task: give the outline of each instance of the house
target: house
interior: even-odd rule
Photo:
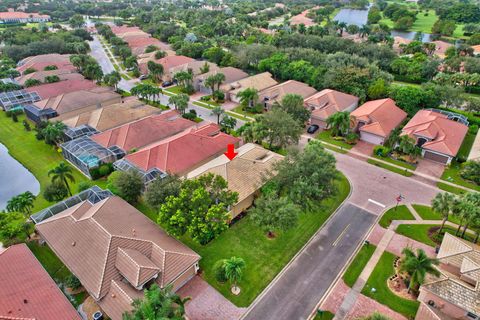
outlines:
[[[50,21],[50,16],[48,15],[43,15],[35,12],[29,13],[18,11],[17,12],[13,11],[9,11],[7,12],[0,12],[0,24],[20,23],[39,22],[46,22]]]
[[[36,92],[40,96],[42,100],[48,99],[72,92],[91,89],[97,87],[94,81],[83,79],[75,79],[71,80],[64,80],[56,82],[50,83],[46,83],[35,86],[32,86],[25,89],[28,92]]]
[[[163,72],[162,79],[164,81],[171,81],[174,75],[169,71],[174,67],[195,61],[195,60],[189,57],[184,56],[180,56],[174,55],[176,56],[167,56],[160,59],[150,60],[163,66],[164,74]],[[142,74],[148,74],[148,61],[138,64],[140,70]]]
[[[304,101],[304,106],[311,110],[311,124],[315,124],[323,129],[327,129],[327,119],[332,115],[338,112],[342,112],[346,111],[351,112],[357,108],[358,104],[359,98],[355,96],[331,89],[325,89],[311,96]]]
[[[122,159],[114,163],[115,168],[122,171],[134,169],[140,172],[143,176],[146,183],[148,183],[156,178],[172,174],[182,176],[222,154],[226,151],[229,144],[237,145],[241,139],[222,133],[216,124],[208,124],[198,128],[190,128],[176,135],[145,147],[136,152],[127,155]]]
[[[478,45],[472,46],[473,52],[474,55],[476,56],[480,55],[480,44]]]
[[[226,98],[234,102],[239,103],[241,99],[236,95],[240,92],[248,88],[256,89],[259,92],[267,88],[274,86],[278,84],[278,82],[274,80],[269,72],[265,72],[256,75],[245,78],[235,82],[229,84],[230,89],[226,93]]]
[[[443,59],[446,57],[446,53],[447,49],[453,46],[452,44],[444,41],[438,40],[436,41],[432,41],[436,46],[434,53],[434,54]]]
[[[398,53],[399,54],[403,53],[403,46],[405,46],[411,43],[414,40],[407,39],[399,36],[395,36],[393,37],[394,41],[393,46],[394,51]]]
[[[50,121],[60,121],[72,129],[83,125],[87,125],[101,132],[139,119],[162,112],[157,108],[147,105],[135,98],[126,98],[124,102],[113,104],[78,114],[71,117],[63,115],[50,119]]]
[[[418,300],[422,303],[416,317],[417,320],[456,319],[478,319],[480,315],[480,246],[454,236],[446,232],[436,258],[441,262],[438,269],[441,273],[440,277],[428,276],[425,282],[420,288],[420,292]]]
[[[167,138],[185,130],[186,129],[195,126],[195,123],[182,117],[175,111],[170,111],[163,113],[149,116],[100,133],[93,132],[93,135],[81,135],[76,139],[63,143],[61,147],[64,158],[74,165],[87,176],[91,178],[91,170],[105,163],[111,163],[122,158],[128,153],[157,141]]]
[[[453,159],[457,154],[468,131],[468,122],[466,119],[462,122],[453,120],[456,114],[448,113],[442,113],[438,110],[424,109],[417,112],[413,118],[406,124],[402,130],[402,135],[407,135],[416,140],[416,145],[422,149],[422,157],[445,164],[450,164]]]
[[[31,319],[42,320],[59,319],[80,320],[81,318],[73,306],[29,249],[26,244],[17,244],[9,247],[0,251],[0,319]]]
[[[176,73],[183,71],[187,72],[187,70],[191,72],[194,78],[199,75],[204,74],[202,71],[205,67],[207,65],[209,70],[205,73],[213,71],[217,71],[220,69],[215,63],[207,62],[209,61],[205,61],[193,60],[195,61],[188,62],[184,64],[173,67],[168,71],[173,75],[174,77]]]
[[[307,17],[308,13],[312,10],[315,10],[319,8],[320,7],[313,7],[315,8],[305,10],[299,14],[290,18],[290,25],[295,26],[293,25],[298,25],[302,24],[306,26],[304,27],[308,27],[316,25],[316,24],[312,19]]]
[[[360,139],[373,144],[382,145],[394,129],[400,125],[407,117],[407,113],[395,105],[394,100],[388,98],[386,99],[375,100],[367,102],[353,111],[351,112],[352,124],[354,131],[360,133]]]
[[[90,89],[79,90],[58,95],[35,103],[35,105],[25,109],[26,116],[31,120],[35,122],[43,121],[61,115],[68,117],[72,117],[88,111],[91,111],[115,103],[120,103],[122,99],[120,95],[112,90],[110,87],[94,87]],[[50,116],[44,116],[47,112]]]
[[[195,90],[203,93],[210,94],[212,93],[210,87],[205,86],[205,81],[208,77],[216,74],[221,72],[225,76],[225,80],[223,82],[220,86],[220,90],[224,93],[231,89],[231,85],[232,83],[245,78],[249,76],[247,73],[240,69],[232,67],[225,67],[217,70],[213,70],[206,73],[195,76],[193,83]]]
[[[197,273],[200,256],[177,240],[170,236],[142,213],[118,196],[106,196],[99,199],[89,198],[77,203],[77,199],[68,199],[62,203],[64,208],[56,210],[56,214],[37,223],[36,228],[40,236],[73,274],[77,277],[90,295],[111,320],[121,320],[124,312],[132,310],[132,301],[143,297],[143,289],[155,283],[162,288],[171,285],[175,291],[184,285]]]
[[[70,61],[70,55],[66,54],[45,54],[43,55],[31,56],[24,59],[18,62],[16,70],[22,74],[23,74],[26,69],[33,69],[36,71],[44,71],[45,67],[54,66],[58,69],[63,69],[71,71],[76,71],[76,69]]]
[[[259,101],[263,103],[265,109],[269,109],[276,103],[280,103],[284,97],[288,94],[293,94],[300,95],[304,99],[308,98],[317,92],[316,89],[313,88],[304,83],[294,80],[289,80],[279,84],[263,90],[259,94]]]
[[[39,81],[43,83],[46,82],[45,77],[58,76],[60,81],[73,80],[77,81],[84,80],[84,76],[80,74],[71,70],[65,69],[56,69],[58,70],[43,71],[39,71],[20,76],[16,80],[19,84],[24,85],[26,81],[31,79]]]
[[[467,159],[469,161],[480,161],[480,131],[478,131],[473,144]]]
[[[206,174],[211,173],[222,176],[228,183],[229,190],[238,193],[238,201],[231,209],[230,213],[232,219],[247,209],[252,205],[255,198],[259,193],[259,191],[265,182],[265,178],[271,173],[274,164],[283,159],[283,156],[268,150],[256,144],[248,143],[236,149],[237,155],[231,162],[224,154],[218,157],[192,171],[187,174],[187,178],[191,179]]]

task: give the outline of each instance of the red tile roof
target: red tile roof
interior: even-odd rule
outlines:
[[[422,145],[422,149],[430,150],[448,155],[453,157],[456,156],[468,131],[468,126],[458,122],[449,119],[446,115],[430,110],[420,110],[405,126],[402,131],[402,134],[406,134],[412,137],[424,137],[430,140]]]
[[[195,123],[189,120],[182,118],[176,111],[172,110],[158,115],[153,115],[103,132],[92,136],[91,139],[103,146],[108,148],[115,145],[126,151],[129,151],[135,148],[140,148],[174,135],[196,125]]]
[[[0,12],[0,20],[19,19],[39,18],[49,19],[51,17],[48,15],[42,15],[38,13],[34,13],[16,12],[12,12],[8,11],[10,12]]]
[[[27,88],[26,87],[26,91],[31,92],[37,92],[42,99],[47,99],[58,96],[62,94],[73,92],[81,90],[90,89],[96,87],[96,85],[93,81],[89,80],[81,79],[76,79],[74,80],[66,80],[53,83],[44,84]]]
[[[20,319],[43,320],[59,319],[80,320],[80,317],[71,304],[42,266],[25,244],[18,244],[10,247],[0,253],[0,319]]]
[[[325,89],[309,97],[304,101],[304,105],[312,109],[312,117],[317,118],[322,120],[326,120],[330,116],[335,113],[339,112],[344,111],[353,105],[358,105],[359,98],[355,96],[338,91],[330,89]]]
[[[167,56],[163,58],[156,60],[152,60],[158,64],[162,64],[164,69],[164,73],[168,73],[170,69],[171,68],[184,64],[195,61],[195,60],[189,57],[184,56],[180,56],[174,55],[176,56]],[[147,63],[143,63],[139,65],[139,67],[140,71],[144,74],[148,72],[148,70]]]
[[[64,69],[73,71],[77,69],[71,64],[69,59],[70,55],[54,54],[45,54],[43,55],[31,56],[24,59],[19,62],[19,66],[15,69],[21,73],[27,69],[32,68],[38,71],[43,71],[46,66],[55,65],[59,69]]]
[[[360,121],[365,122],[365,125],[360,128],[360,131],[374,134],[385,138],[389,136],[392,130],[402,123],[402,121],[406,119],[407,113],[395,105],[395,101],[389,98],[385,99],[375,100],[367,102],[358,108],[351,112],[351,116],[355,118],[357,122]]]
[[[145,171],[155,168],[171,174],[182,174],[210,160],[226,151],[228,144],[237,144],[241,139],[225,134],[219,131],[219,127],[214,124],[210,124],[197,129],[190,129],[170,138],[164,140],[142,149],[137,152],[127,155],[125,159],[139,168]]]

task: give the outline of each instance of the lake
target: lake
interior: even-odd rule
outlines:
[[[353,9],[345,8],[340,10],[334,18],[335,21],[343,22],[349,25],[352,24],[356,25],[360,27],[367,24],[368,16],[369,9]],[[390,34],[394,37],[397,36],[402,37],[406,39],[413,40],[418,32],[410,31],[400,31],[392,30]],[[422,36],[422,42],[427,42],[431,41],[431,34],[423,33]]]
[[[25,167],[9,155],[7,147],[0,143],[0,210],[5,209],[8,200],[17,195],[26,191],[30,191],[35,195],[39,195],[40,187],[39,183],[32,173],[28,171]]]

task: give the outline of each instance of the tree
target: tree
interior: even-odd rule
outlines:
[[[94,80],[98,82],[100,82],[103,78],[103,72],[100,66],[96,63],[93,63],[89,64],[84,68],[83,75],[88,79]]]
[[[25,217],[20,213],[16,212],[12,212],[8,213],[0,212],[0,238],[4,246],[8,246],[17,243],[23,242],[29,235],[30,225],[25,221]]]
[[[309,120],[311,115],[311,111],[304,106],[303,101],[304,100],[302,96],[295,94],[286,94],[282,99],[280,103],[275,105],[287,113],[292,116],[292,118],[298,121],[301,126],[303,126]]]
[[[480,193],[471,191],[473,192],[468,192],[463,195],[462,200],[462,212],[463,210],[462,216],[464,219],[464,228],[461,237],[464,238],[467,228],[472,225],[478,225],[480,222]]]
[[[415,158],[421,154],[421,150],[415,143],[415,139],[407,135],[401,135],[398,140],[398,145],[397,150],[401,151],[400,152],[413,158]]]
[[[233,283],[233,289],[232,287],[233,292],[239,292],[239,288],[237,286],[238,281],[241,280],[243,274],[243,270],[246,266],[245,262],[242,258],[236,257],[232,257],[230,258],[225,260],[224,262],[225,274],[228,280],[232,283]]]
[[[451,209],[453,202],[454,197],[451,193],[445,192],[443,193],[438,193],[432,201],[431,200],[432,209],[437,212],[440,213],[443,218],[442,224],[440,229],[439,231],[440,233],[443,229],[444,225],[448,219]]]
[[[326,122],[331,131],[332,136],[346,136],[350,130],[350,114],[347,110],[342,112],[337,112],[331,115],[327,118]]]
[[[285,231],[296,226],[301,211],[299,207],[291,202],[287,197],[278,197],[275,195],[268,195],[261,197],[255,201],[255,206],[249,210],[249,214],[252,221],[266,232],[267,232],[269,237],[273,237],[275,231]]]
[[[169,176],[163,179],[156,179],[147,186],[144,196],[146,202],[152,209],[158,210],[160,207],[166,200],[170,196],[176,197],[179,195],[181,186],[181,181],[177,176]]]
[[[283,148],[289,145],[298,143],[300,137],[303,131],[303,129],[301,125],[287,113],[279,108],[276,108],[271,111],[256,117],[256,124],[252,127],[259,131],[257,131],[256,136],[261,140],[265,139],[268,143],[270,148],[274,147],[277,148]]]
[[[75,179],[72,173],[72,168],[64,162],[60,162],[57,167],[53,168],[54,169],[49,170],[48,174],[49,178],[51,175],[51,182],[53,183],[57,183],[57,182],[64,185],[68,191],[68,193],[70,196],[72,195],[70,187],[68,181],[74,183]]]
[[[479,161],[472,160],[465,163],[460,173],[461,177],[467,180],[468,180],[472,181],[478,185],[480,185],[480,161]]]
[[[221,130],[228,133],[235,129],[237,122],[237,120],[233,117],[226,115],[225,114],[222,118],[222,119],[220,122]]]
[[[278,195],[287,195],[292,202],[305,208],[311,208],[316,206],[319,202],[335,193],[336,189],[334,182],[337,177],[338,173],[335,167],[335,159],[333,155],[325,150],[319,141],[311,140],[302,151],[298,150],[291,150],[285,158],[274,165],[274,170],[278,173],[271,179],[278,187]]]
[[[69,193],[68,189],[66,188],[64,184],[57,182],[56,183],[52,183],[46,187],[43,193],[43,195],[44,199],[50,202],[57,202],[67,197]]]
[[[169,104],[173,104],[175,109],[176,110],[177,110],[183,115],[188,106],[189,101],[189,97],[187,94],[181,93],[182,94],[174,95],[170,96],[168,102]]]
[[[156,63],[154,61],[150,61],[147,63],[147,67],[150,74],[151,74],[155,81],[159,82],[162,80],[162,76],[164,72],[164,69],[162,64]]]
[[[64,134],[63,136],[64,131],[67,127],[63,122],[57,121],[55,122],[48,122],[47,126],[41,130],[43,136],[47,144],[52,144],[52,145],[60,143],[63,139]]]
[[[432,27],[432,33],[436,34],[440,34],[446,36],[452,36],[454,31],[455,31],[456,27],[455,21],[438,19],[434,24]]]
[[[400,270],[407,273],[410,276],[408,288],[409,293],[413,289],[415,290],[424,283],[425,277],[428,273],[438,277],[440,273],[434,266],[439,264],[438,260],[433,258],[429,258],[426,254],[423,249],[417,249],[416,254],[409,248],[407,247],[402,250],[403,257],[400,264]]]
[[[175,79],[178,81],[179,85],[183,87],[183,91],[186,92],[192,92],[193,88],[192,84],[193,78],[193,73],[190,71],[180,71],[175,74]]]
[[[104,82],[108,85],[114,87],[116,91],[118,83],[121,81],[121,76],[119,72],[115,71],[105,75],[104,78]]]
[[[115,191],[116,190],[119,196],[131,204],[136,204],[142,192],[144,187],[144,183],[142,177],[138,172],[134,170],[128,171],[122,171],[112,183]]]
[[[400,18],[394,23],[394,28],[395,30],[406,31],[411,28],[414,22],[413,18],[409,16],[405,16]]]
[[[253,88],[245,88],[247,89],[241,91],[237,93],[237,97],[240,98],[240,102],[242,106],[252,108],[257,102],[259,97],[258,92],[258,90]]]
[[[36,198],[30,191],[25,192],[13,197],[9,200],[8,200],[6,208],[7,212],[13,212],[15,211],[20,212],[27,216],[31,213],[31,209],[33,208],[33,204]]]
[[[41,81],[37,79],[27,79],[24,84],[24,86],[28,88],[29,87],[36,86],[41,84]]]
[[[221,106],[215,106],[211,111],[211,115],[215,115],[217,118],[217,124],[220,124],[220,118],[225,112]]]
[[[171,285],[161,289],[157,284],[153,284],[150,288],[145,290],[143,299],[137,299],[132,303],[133,309],[131,312],[125,312],[123,315],[123,320],[166,319],[179,320],[183,320],[185,315],[185,304],[189,299],[183,299],[179,296],[173,293]]]
[[[78,14],[74,14],[69,20],[69,24],[73,29],[77,29],[83,27],[85,23],[82,15]]]

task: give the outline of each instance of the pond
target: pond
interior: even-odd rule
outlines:
[[[334,18],[335,21],[343,22],[348,25],[352,24],[356,25],[360,27],[367,24],[368,16],[369,9],[353,9],[345,8],[340,10]],[[402,37],[406,39],[413,40],[418,32],[410,31],[398,31],[392,30],[390,34],[394,37],[397,36]],[[427,42],[431,41],[431,34],[423,33],[422,36],[422,42]]]
[[[25,167],[12,157],[10,155],[7,148],[2,144],[0,142],[0,210],[4,210],[10,198],[26,191],[31,191],[34,195],[38,195],[40,190],[40,184],[31,172],[28,171]]]

